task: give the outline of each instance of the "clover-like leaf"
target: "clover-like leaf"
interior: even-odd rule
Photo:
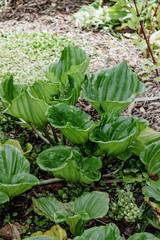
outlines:
[[[159,141],[148,145],[141,153],[140,156],[141,161],[143,162],[149,174],[156,174],[160,173],[160,141]]]
[[[11,198],[20,194],[31,188],[33,186],[39,183],[39,180],[34,176],[30,174],[29,173],[29,169],[30,165],[28,161],[23,155],[16,147],[9,145],[5,144],[4,146],[0,148],[0,191],[5,193]]]
[[[83,85],[82,96],[90,102],[96,110],[100,113],[113,113],[118,114],[122,112],[134,99],[138,95],[144,93],[144,84],[138,80],[137,76],[129,69],[125,61],[115,66],[115,67],[100,71],[96,73],[90,74],[92,75],[87,75]]]
[[[56,146],[48,149],[39,154],[37,162],[41,169],[45,170],[46,171],[51,171],[55,177],[62,178],[63,178],[69,181],[78,182],[90,183],[94,181],[98,181],[102,175],[96,170],[102,167],[102,163],[100,159],[96,157],[93,156],[89,158],[85,158],[77,151],[73,148],[68,146]]]
[[[98,192],[94,191],[96,192],[87,193],[83,195],[78,198],[73,202],[67,203],[62,203],[52,197],[48,197],[36,199],[33,199],[33,205],[36,212],[41,215],[44,215],[51,220],[57,223],[65,221],[70,227],[71,232],[74,234],[82,234],[84,225],[86,223],[90,220],[94,218],[100,218],[104,216],[105,216],[108,211],[109,205],[109,198],[107,193],[103,192]]]
[[[120,236],[120,232],[117,226],[113,223],[110,223],[105,226],[95,227],[93,227],[87,230],[86,229],[82,235],[75,238],[73,239],[76,240],[107,240],[105,239],[112,240],[123,240],[125,239]]]
[[[100,127],[95,128],[93,132],[92,132],[90,136],[90,140],[98,144],[99,148],[95,154],[98,155],[103,153],[107,153],[109,155],[117,155],[123,152],[128,148],[131,143],[148,124],[148,122],[142,119],[140,119],[132,117],[123,117],[121,116],[114,120],[114,119],[109,123],[105,124],[102,128]]]
[[[48,109],[48,120],[53,127],[58,128],[59,128],[64,135],[72,142],[76,144],[83,144],[88,140],[90,132],[96,127],[96,123],[92,121],[90,121],[90,116],[84,112],[80,109],[73,106],[69,106],[65,104],[58,104],[54,106],[53,106]]]

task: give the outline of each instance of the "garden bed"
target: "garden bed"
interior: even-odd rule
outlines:
[[[133,46],[130,40],[122,36],[120,39],[102,30],[97,32],[85,30],[78,27],[72,22],[70,15],[79,9],[82,4],[90,3],[92,1],[75,1],[75,5],[72,1],[39,1],[38,5],[33,1],[13,1],[12,5],[6,11],[1,17],[0,28],[0,42],[1,58],[0,70],[3,74],[9,71],[14,74],[16,83],[32,83],[36,80],[46,80],[42,71],[46,65],[59,59],[62,49],[69,44],[76,45],[84,50],[90,59],[90,63],[87,72],[94,73],[98,70],[115,66],[125,59],[131,69],[138,74],[143,68],[144,58],[141,52]],[[15,228],[11,227],[8,234],[6,234],[6,228],[0,235],[4,239],[13,239],[15,235],[13,232],[18,231],[17,239],[23,238],[37,231],[45,231],[50,229],[54,223],[39,215],[33,211],[31,197],[38,198],[42,196],[54,196],[59,200],[65,202],[73,200],[84,192],[99,191],[110,193],[110,198],[115,199],[116,188],[125,189],[125,185],[129,185],[129,191],[133,192],[138,207],[145,205],[141,189],[144,183],[140,181],[127,182],[123,181],[123,177],[137,176],[142,173],[145,169],[142,163],[137,163],[138,156],[121,163],[115,157],[101,171],[103,176],[100,181],[90,184],[83,183],[78,185],[67,181],[61,181],[45,184],[40,184],[34,187],[30,190],[15,197],[11,203],[1,205],[0,212],[1,219],[0,222],[1,227],[8,223],[14,224]],[[17,139],[20,143],[24,151],[27,143],[31,143],[33,148],[28,156],[31,166],[31,173],[39,179],[48,181],[54,177],[51,173],[40,170],[36,162],[36,157],[51,145],[44,143],[35,132],[17,124],[18,119],[1,113],[1,137],[2,143],[8,139]],[[144,94],[136,97],[135,101],[120,115],[142,117],[149,121],[149,126],[160,133],[160,95],[159,86],[153,81],[154,73],[153,76],[145,80],[146,90]],[[119,227],[122,236],[126,239],[143,228],[148,232],[159,235],[159,231],[150,224],[143,225],[144,218],[138,221],[129,223],[124,219],[120,221],[113,219],[108,215],[99,219],[97,218],[87,223],[86,228],[103,225],[113,222]],[[90,115],[94,121],[99,121],[100,115],[84,97],[80,97],[76,106]],[[68,237],[73,237],[66,223],[61,225],[68,233]],[[71,146],[73,145],[70,141],[67,145]],[[26,66],[29,66],[26,72]],[[145,209],[149,210],[149,206]]]

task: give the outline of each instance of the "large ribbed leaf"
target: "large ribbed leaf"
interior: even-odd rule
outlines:
[[[153,143],[148,145],[140,155],[140,158],[143,163],[144,163],[147,170],[149,174],[156,174],[160,173],[160,141]]]
[[[10,200],[9,199],[9,198],[7,194],[2,192],[0,192],[0,204],[2,204]]]
[[[41,215],[45,215],[47,217],[51,220],[57,222],[57,223],[65,221],[69,225],[72,232],[74,234],[82,233],[84,224],[88,222],[90,220],[94,218],[100,218],[106,215],[107,212],[109,207],[109,198],[107,193],[101,192],[92,192],[83,195],[75,200],[74,202],[66,203],[62,203],[58,201],[54,198],[48,197],[36,199],[33,199],[33,205],[37,213]]]
[[[22,85],[18,84],[13,84],[13,75],[12,75],[8,73],[5,77],[3,81],[0,85],[0,97],[1,97],[3,101],[5,101],[9,103],[11,103],[12,100],[20,95],[20,94],[22,90]]]
[[[25,191],[29,189],[33,186],[39,182],[37,178],[29,173],[29,167],[30,165],[28,161],[23,155],[16,147],[9,145],[5,144],[4,146],[0,148],[0,191],[6,193],[9,197],[13,197],[20,194]]]
[[[146,197],[153,198],[158,201],[160,202],[160,180],[156,181],[150,180],[148,182],[147,180],[147,185],[143,187],[143,193]]]
[[[46,150],[39,154],[37,162],[41,169],[42,169],[46,171],[51,171],[55,177],[62,178],[63,178],[69,181],[78,182],[90,183],[94,181],[98,181],[102,175],[96,170],[102,167],[102,163],[100,159],[96,157],[93,156],[89,158],[85,158],[77,151],[74,148],[66,146],[56,146]]]
[[[59,128],[64,135],[72,142],[76,144],[84,144],[88,139],[91,132],[96,126],[96,125],[93,121],[89,121],[91,117],[80,109],[75,107],[64,104],[57,104],[57,105],[50,107],[48,111],[48,120],[54,128]]]
[[[68,210],[67,212],[67,206],[56,199],[57,198],[51,197],[46,197],[42,198],[36,199],[33,198],[32,200],[35,212],[39,214],[39,215],[43,215],[56,223],[59,223],[65,221],[66,217],[71,215],[70,214]]]
[[[44,128],[48,121],[45,115],[46,112],[48,107],[48,104],[42,100],[32,97],[30,93],[29,94],[28,89],[26,89],[20,96],[14,99],[13,99],[11,104],[5,112],[15,117],[22,119],[27,122],[30,123],[31,123],[40,129]]]
[[[87,221],[88,220],[94,218],[102,218],[108,212],[109,202],[109,198],[107,193],[94,191],[95,192],[87,193],[74,200],[74,211],[76,214],[83,215],[83,212],[87,213],[85,217]]]
[[[144,149],[146,146],[154,142],[159,141],[160,141],[160,132],[156,132],[156,131],[148,127],[146,127],[135,140],[132,144],[131,146],[132,148],[132,152],[137,155],[141,155],[140,154]]]
[[[34,98],[37,98],[43,100],[47,103],[50,104],[50,103],[55,96],[56,98],[59,94],[59,85],[55,83],[49,83],[42,81],[38,80],[40,81],[35,82],[32,86],[29,87],[29,91]]]
[[[114,223],[110,223],[105,226],[95,227],[93,227],[85,231],[84,232],[82,235],[75,238],[73,239],[76,240],[108,240],[121,240],[125,239],[120,236],[120,232],[118,228]]]
[[[64,49],[62,52],[61,58],[60,58],[59,62],[50,64],[46,69],[45,72],[46,75],[49,79],[54,81],[55,82],[62,80],[62,79],[65,74],[69,74],[77,72],[78,73],[84,73],[89,64],[88,60],[84,51],[75,46],[71,46],[71,45],[69,46],[64,48]],[[65,84],[65,82],[62,83]]]
[[[137,76],[129,69],[125,61],[115,66],[115,67],[100,71],[96,73],[86,76],[86,80],[85,80],[83,85],[82,96],[87,99],[100,114],[104,112],[109,113],[121,113],[134,99],[138,95],[144,93],[144,84],[138,80]]]
[[[94,218],[101,218],[107,214],[109,206],[109,198],[107,193],[102,192],[98,192],[94,191],[96,192],[87,193],[83,195],[76,199],[75,200],[73,204],[73,210],[75,214],[74,216],[68,217],[66,218],[66,222],[70,227],[70,231],[75,235],[80,235],[84,232],[83,231],[84,224]]]
[[[107,153],[109,155],[117,155],[123,152],[128,148],[131,143],[139,134],[146,126],[148,122],[142,119],[140,119],[132,117],[118,117],[118,118],[103,126],[103,128],[98,127],[94,129],[90,136],[90,140],[98,144],[99,148],[95,154]]]
[[[137,233],[128,238],[128,240],[159,240],[159,238],[158,238],[152,234],[145,232],[141,233]]]

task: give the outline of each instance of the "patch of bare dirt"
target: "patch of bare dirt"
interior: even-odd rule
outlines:
[[[24,19],[24,14],[30,15],[30,21],[41,15],[41,16],[52,13],[54,12],[55,14],[58,12],[69,14],[71,14],[77,11],[82,5],[87,4],[94,2],[94,0],[10,0],[10,2],[4,12],[0,17],[1,20],[13,19],[20,20]]]

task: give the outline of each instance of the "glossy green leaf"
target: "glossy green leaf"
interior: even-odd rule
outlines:
[[[132,117],[123,117],[121,116],[109,123],[108,123],[101,128],[98,127],[91,133],[90,138],[91,141],[97,143],[99,147],[98,151],[94,154],[100,155],[98,154],[106,153],[109,155],[118,155],[123,152],[128,148],[131,143],[148,124],[148,122],[142,119],[140,119]]]
[[[80,109],[72,106],[69,106],[65,104],[57,104],[57,105],[50,107],[48,111],[48,120],[53,127],[58,128],[59,128],[64,135],[65,136],[72,142],[76,144],[84,144],[88,139],[90,134],[96,126],[96,125],[97,124],[90,120],[91,117]]]
[[[143,93],[145,88],[143,83],[139,81],[137,77],[128,67],[125,61],[116,66],[108,69],[97,72],[87,76],[85,81],[83,85],[82,96],[93,105],[93,106],[100,114],[105,112],[109,114],[112,113],[118,114],[122,112],[134,99],[138,95]]]
[[[131,146],[132,148],[132,152],[137,155],[141,155],[140,154],[144,149],[146,146],[154,142],[159,141],[160,141],[160,132],[158,132],[148,127],[146,127],[135,140],[132,144]]]
[[[8,201],[9,201],[9,199],[8,195],[2,192],[0,192],[0,204],[2,204]]]
[[[158,201],[160,201],[160,180],[156,181],[150,180],[148,182],[147,180],[147,185],[143,187],[143,193],[146,197],[153,198]]]
[[[27,122],[32,124],[36,126],[40,129],[42,129],[46,126],[47,122],[48,122],[46,117],[45,114],[48,108],[48,104],[42,100],[32,97],[28,90],[26,89],[20,96],[14,99],[13,99],[11,104],[5,111],[5,113],[7,113],[15,117],[22,119]]]
[[[153,143],[148,145],[143,151],[142,153],[141,151],[140,158],[141,160],[144,164],[149,174],[156,174],[160,173],[160,141]]]
[[[9,197],[13,197],[18,195],[26,191],[39,182],[37,178],[29,173],[29,169],[30,165],[28,161],[23,155],[16,147],[9,145],[5,144],[4,146],[0,148],[0,191],[6,193]]]
[[[95,227],[93,227],[85,231],[84,232],[82,235],[75,238],[73,239],[76,240],[107,240],[121,240],[125,239],[120,236],[120,232],[118,228],[114,223],[110,223],[105,226]]]
[[[56,146],[46,150],[39,154],[37,162],[41,169],[45,171],[51,171],[55,177],[62,178],[63,178],[69,181],[76,182],[81,182],[88,183],[88,184],[94,181],[98,181],[102,175],[96,170],[102,167],[102,163],[100,159],[96,157],[93,156],[89,158],[85,158],[77,151],[74,148],[66,146]]]
[[[128,240],[157,240],[160,238],[158,238],[152,234],[145,232],[141,233],[137,233],[128,238]]]
[[[54,198],[50,197],[41,198],[37,199],[33,199],[33,204],[35,211],[41,215],[44,215],[51,220],[57,223],[65,221],[70,227],[70,229],[74,235],[75,234],[82,233],[84,224],[88,222],[90,220],[94,218],[100,218],[104,216],[105,216],[108,211],[109,205],[109,198],[107,193],[101,192],[90,192],[92,193],[88,193],[84,194],[78,198],[73,202],[63,204]]]
[[[74,212],[77,214],[86,216],[83,218],[88,221],[89,220],[95,218],[101,218],[105,215],[107,214],[109,206],[109,197],[107,193],[103,192],[94,191],[94,192],[84,194],[75,200],[73,205],[74,209]]]

